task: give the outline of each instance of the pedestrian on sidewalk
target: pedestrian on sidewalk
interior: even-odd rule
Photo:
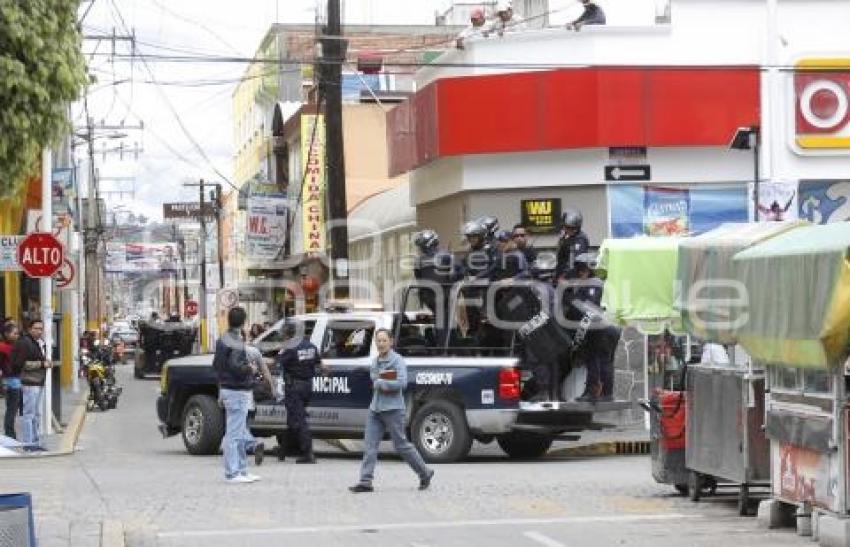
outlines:
[[[372,482],[378,457],[379,446],[385,431],[389,432],[395,450],[407,463],[420,479],[419,489],[424,490],[428,488],[435,472],[428,468],[418,451],[406,438],[404,428],[405,410],[404,393],[407,383],[407,373],[405,360],[392,349],[394,343],[389,329],[378,329],[375,336],[379,354],[372,363],[370,369],[370,376],[373,383],[373,397],[370,405],[365,429],[364,452],[359,483],[348,488],[352,493],[373,492]]]
[[[22,435],[21,441],[25,444],[24,451],[41,451],[45,450],[41,444],[40,426],[41,418],[41,408],[47,371],[52,369],[53,365],[48,356],[43,337],[44,326],[41,319],[35,319],[30,322],[26,333],[17,340],[12,351],[12,368],[13,374],[19,376],[22,386],[23,414],[21,431]]]
[[[19,327],[12,321],[8,321],[3,326],[0,335],[0,376],[2,376],[5,389],[5,398],[4,435],[13,439],[17,439],[15,429],[15,420],[22,408],[22,397],[21,382],[19,377],[12,372],[12,348],[20,336]]]
[[[228,483],[249,483],[257,481],[260,477],[247,473],[247,449],[254,441],[247,428],[247,418],[252,399],[252,392],[257,368],[255,364],[249,363],[245,343],[240,333],[246,319],[246,311],[240,307],[234,307],[228,313],[228,330],[216,343],[213,365],[218,378],[219,388],[219,399],[225,410],[226,424],[222,446],[224,458],[225,478]]]

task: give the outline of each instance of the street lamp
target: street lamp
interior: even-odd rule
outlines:
[[[749,127],[738,127],[728,148],[735,150],[753,150],[753,165],[754,173],[753,177],[754,185],[754,193],[753,197],[754,205],[754,220],[759,222],[759,197],[760,193],[759,150],[760,127],[754,125]]]

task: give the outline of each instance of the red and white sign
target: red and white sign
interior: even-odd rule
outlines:
[[[190,317],[195,317],[198,313],[198,301],[190,300],[185,303],[185,314]]]
[[[807,59],[797,63],[797,71],[794,75],[795,105],[795,142],[803,150],[845,149],[850,150],[850,73],[837,67],[848,65],[848,61],[844,59]]]
[[[53,276],[56,283],[56,290],[70,290],[74,288],[74,283],[76,276],[76,270],[72,261],[67,258],[65,258],[60,268]]]
[[[49,277],[56,273],[62,265],[64,260],[64,248],[54,235],[49,233],[33,233],[26,236],[18,247],[17,256],[19,265],[29,277]]]

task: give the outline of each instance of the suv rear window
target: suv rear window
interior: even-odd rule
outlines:
[[[375,324],[370,321],[331,321],[327,326],[322,345],[322,358],[362,358],[370,355],[375,328]]]

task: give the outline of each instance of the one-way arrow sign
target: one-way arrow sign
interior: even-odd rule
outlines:
[[[607,165],[604,170],[606,181],[646,181],[650,180],[650,165]]]

